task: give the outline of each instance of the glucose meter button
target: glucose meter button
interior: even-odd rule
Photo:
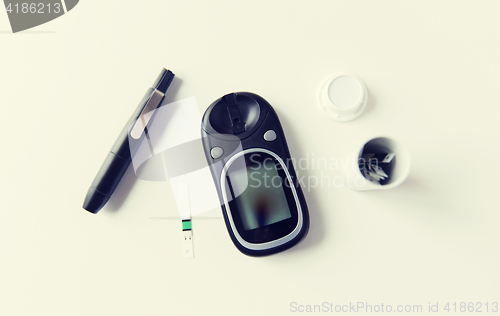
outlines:
[[[268,130],[264,135],[264,140],[268,141],[271,142],[269,141],[274,141],[277,137],[275,131],[271,130]]]
[[[211,155],[213,159],[217,159],[221,157],[223,154],[223,149],[220,147],[213,147],[211,150]]]

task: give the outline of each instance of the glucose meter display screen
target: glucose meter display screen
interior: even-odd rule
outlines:
[[[287,198],[284,189],[285,184],[276,167],[276,162],[270,155],[261,161],[247,159],[247,165],[241,168],[233,168],[229,175],[233,193],[235,197],[235,203],[237,207],[237,212],[245,230],[247,231],[277,223],[292,217]]]

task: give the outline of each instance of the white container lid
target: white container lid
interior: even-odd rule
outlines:
[[[367,103],[367,91],[366,87],[362,81],[356,77],[345,74],[336,74],[327,78],[321,86],[319,91],[320,107],[329,117],[337,121],[349,121],[359,116],[365,108]]]

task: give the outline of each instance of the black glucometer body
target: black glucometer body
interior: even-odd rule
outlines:
[[[206,111],[202,120],[202,136],[204,149],[218,193],[227,229],[233,242],[242,253],[252,256],[261,256],[273,254],[287,249],[295,245],[307,234],[309,226],[309,217],[306,202],[295,172],[286,141],[278,116],[270,104],[260,96],[249,92],[239,92],[225,95],[211,104]]]

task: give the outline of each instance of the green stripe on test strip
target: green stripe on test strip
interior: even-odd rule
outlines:
[[[182,227],[183,231],[190,230],[192,229],[191,222],[190,220],[183,220],[182,223]]]

